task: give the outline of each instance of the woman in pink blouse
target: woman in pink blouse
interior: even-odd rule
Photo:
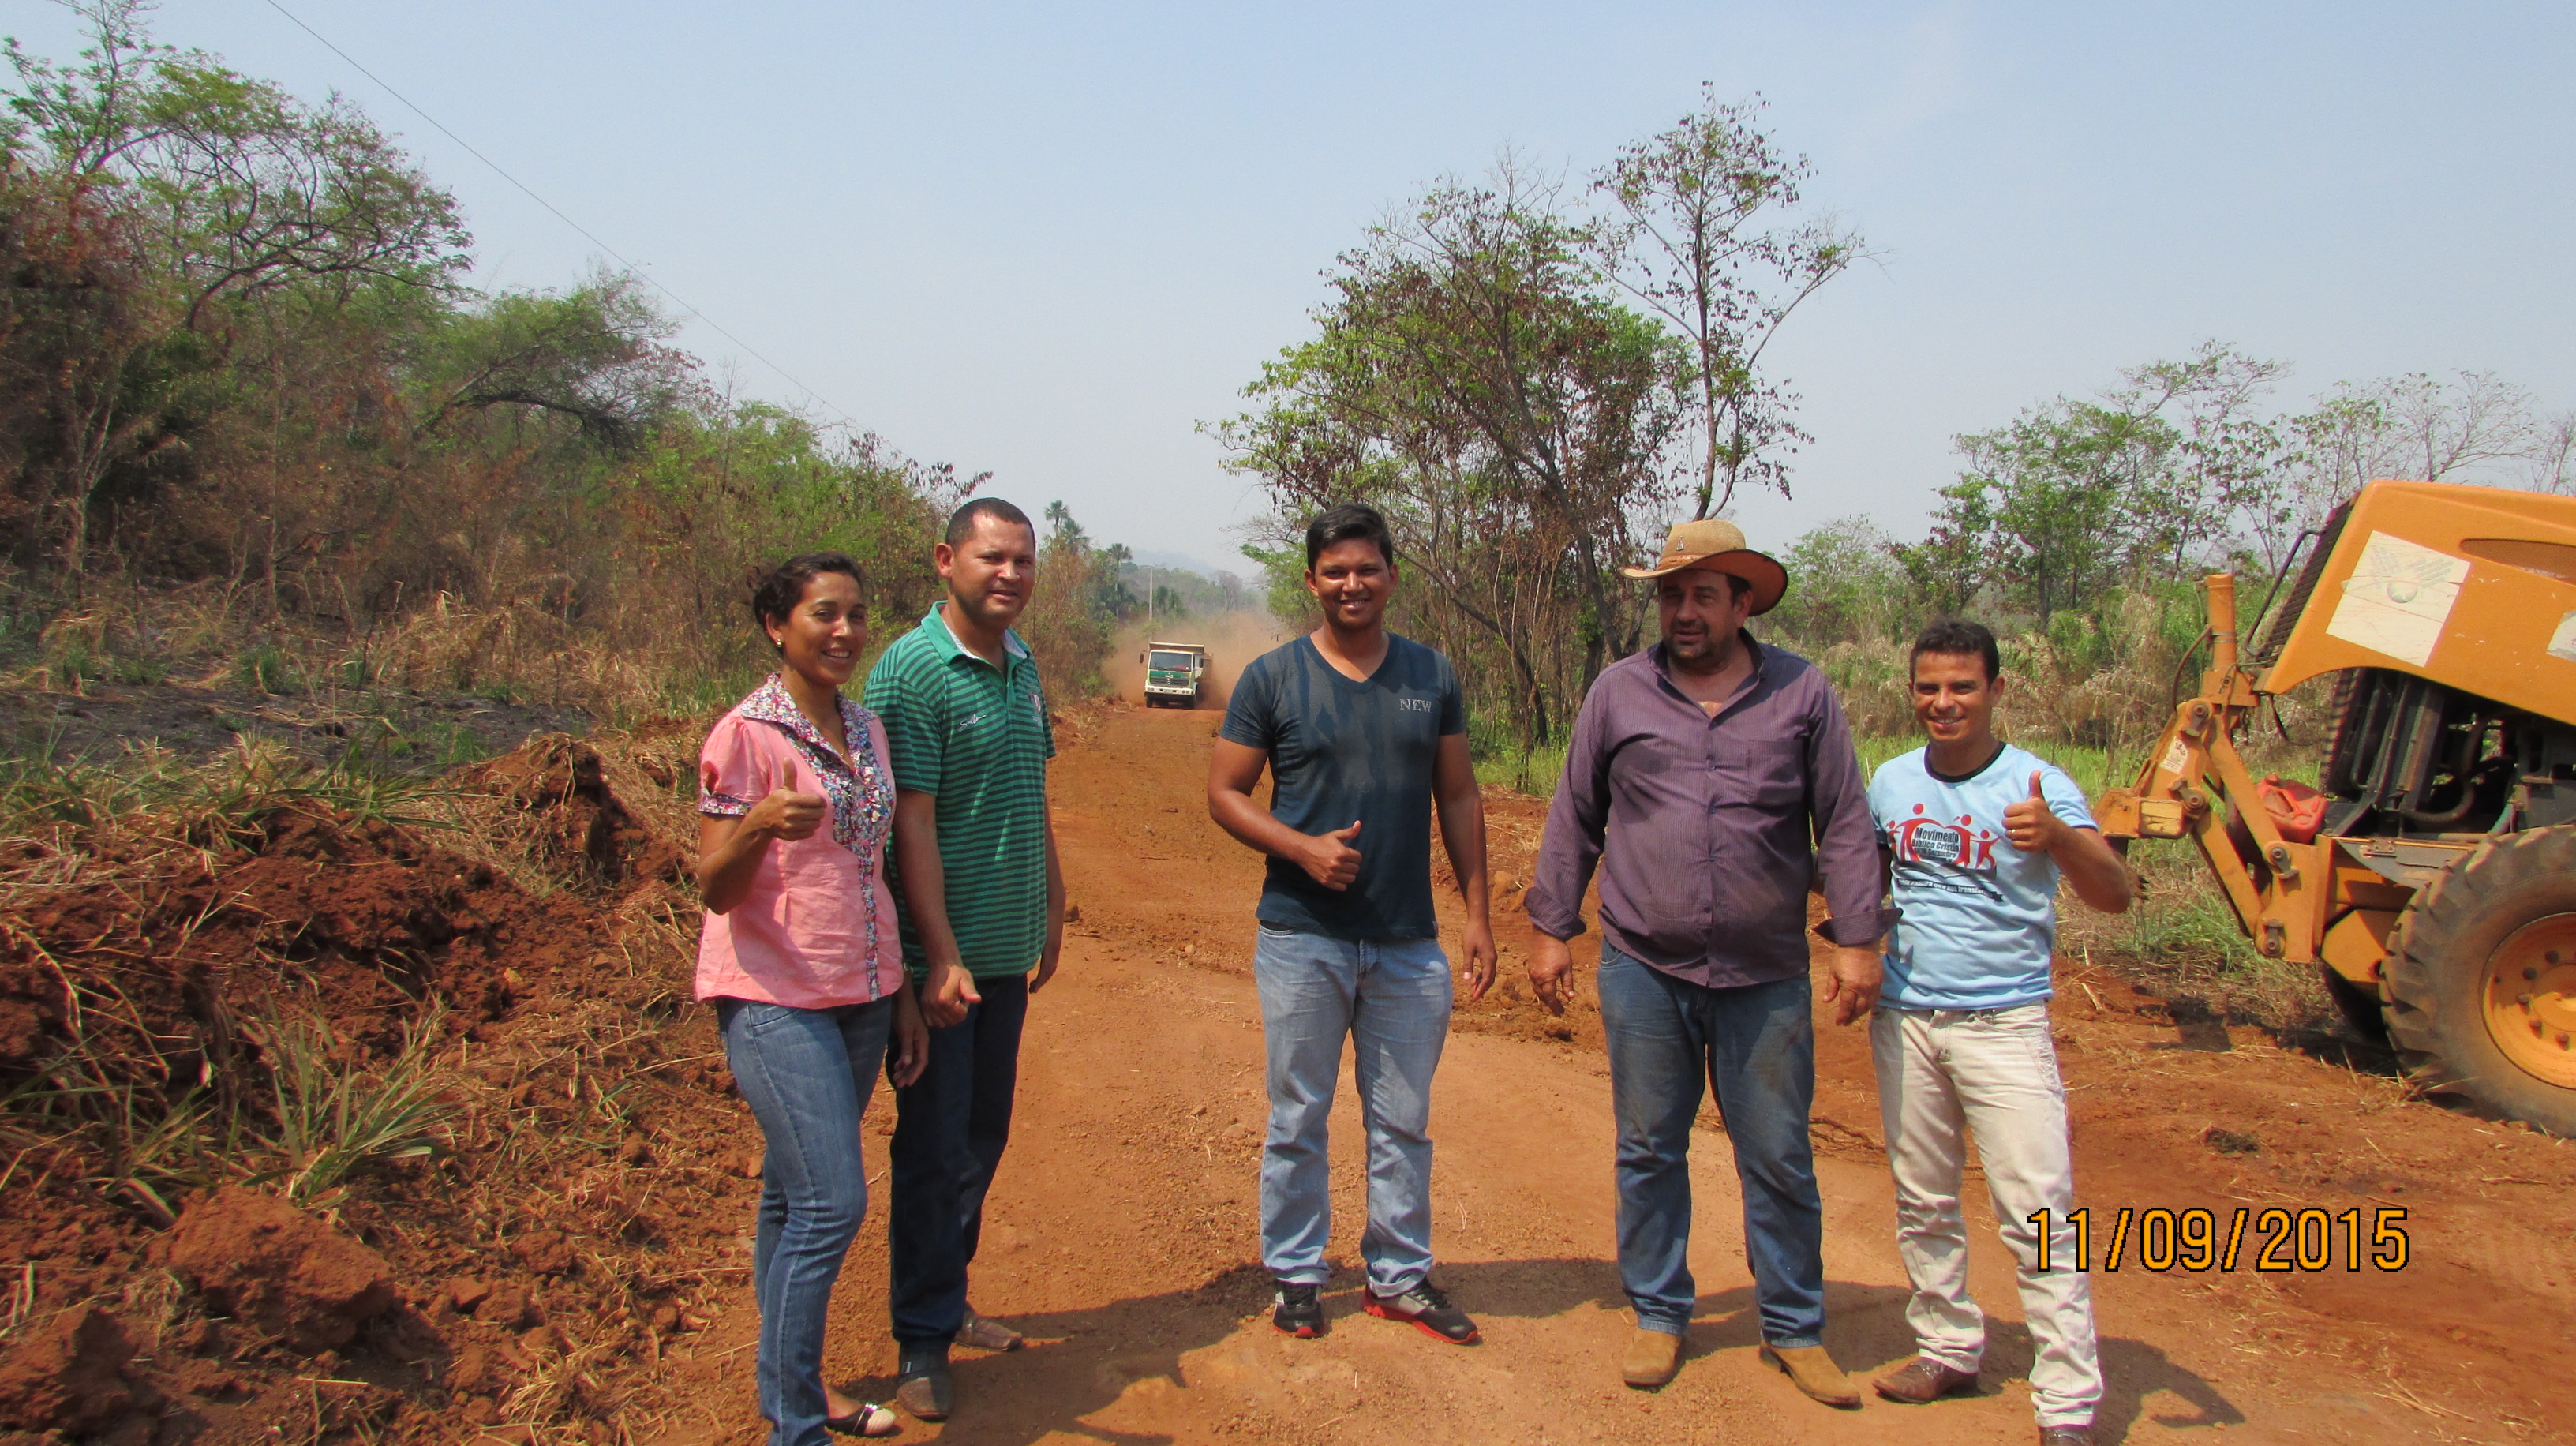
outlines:
[[[871,711],[841,696],[866,642],[857,566],[848,556],[828,552],[790,558],[757,586],[752,609],[784,666],[715,724],[702,752],[700,877],[705,913],[695,997],[714,1003],[730,1067],[767,1140],[753,1269],[760,1316],[757,1374],[761,1412],[774,1425],[770,1446],[818,1446],[831,1430],[883,1436],[897,1427],[892,1411],[830,1392],[821,1377],[825,1314],[832,1286],[867,1207],[859,1123],[891,1041],[893,1082],[909,1084],[925,1060],[925,1030],[902,963],[893,897],[884,869],[895,795],[883,728]]]

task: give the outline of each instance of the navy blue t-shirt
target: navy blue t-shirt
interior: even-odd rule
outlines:
[[[1273,928],[1357,941],[1383,942],[1437,937],[1438,929],[1429,879],[1434,767],[1440,738],[1466,732],[1463,696],[1450,662],[1434,650],[1390,633],[1388,654],[1366,683],[1341,675],[1304,636],[1255,660],[1235,684],[1220,737],[1266,751],[1276,780],[1271,812],[1301,834],[1317,835],[1363,823],[1351,844],[1362,856],[1356,879],[1342,892],[1325,888],[1294,863],[1272,857],[1256,917]]]

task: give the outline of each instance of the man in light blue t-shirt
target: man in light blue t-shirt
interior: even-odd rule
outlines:
[[[2063,771],[1995,737],[1992,716],[2002,688],[1995,637],[1979,624],[1945,619],[1920,633],[1910,657],[1912,699],[1929,744],[1880,767],[1868,791],[1900,919],[1887,938],[1884,993],[1872,1021],[1872,1043],[1888,1152],[1896,1185],[1899,1247],[1915,1290],[1906,1315],[1918,1338],[1918,1355],[1873,1384],[1884,1399],[1920,1405],[1975,1386],[1984,1343],[1983,1316],[1967,1292],[1967,1236],[1959,1205],[1966,1141],[1975,1139],[2001,1234],[2016,1257],[2022,1302],[2036,1349],[2030,1376],[2041,1446],[2084,1446],[2103,1389],[2086,1275],[2063,1264],[2040,1272],[2035,1214],[2047,1211],[2051,1261],[2075,1259],[2072,1170],[2065,1104],[2047,1012],[2060,877],[2091,907],[2122,912],[2132,893],[2125,865],[2098,833],[2081,791]]]

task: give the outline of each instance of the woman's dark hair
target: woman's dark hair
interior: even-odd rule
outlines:
[[[806,587],[815,576],[825,573],[847,574],[854,583],[864,588],[864,580],[858,562],[843,552],[819,552],[795,555],[760,577],[753,585],[751,608],[756,622],[765,630],[770,623],[784,623],[803,599]]]
[[[1346,503],[1331,507],[1311,520],[1306,530],[1307,572],[1312,572],[1322,551],[1335,544],[1351,540],[1362,540],[1372,543],[1390,568],[1396,565],[1391,536],[1383,517],[1375,510],[1362,504]]]
[[[1994,634],[1983,625],[1966,619],[1944,618],[1927,625],[1917,636],[1909,654],[1909,676],[1915,659],[1926,653],[1944,656],[1973,656],[1980,659],[1990,682],[2000,675],[1999,650]]]

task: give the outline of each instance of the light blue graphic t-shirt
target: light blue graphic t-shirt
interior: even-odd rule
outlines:
[[[1892,859],[1892,894],[1902,916],[1887,938],[1883,999],[1900,1007],[1926,1009],[1998,1009],[2049,999],[2059,868],[2045,851],[2023,852],[2005,834],[2004,810],[2030,797],[2032,773],[2040,773],[2042,797],[2058,818],[2076,827],[2095,827],[2082,791],[2066,773],[2021,748],[2005,744],[1986,766],[1964,779],[1932,773],[1924,748],[1882,764],[1867,791],[1882,845]]]

